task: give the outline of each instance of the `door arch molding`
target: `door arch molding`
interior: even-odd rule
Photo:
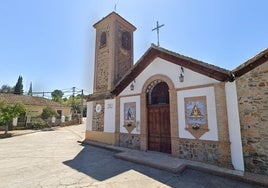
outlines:
[[[168,85],[169,89],[169,93],[170,107],[170,119],[171,139],[171,145],[172,153],[175,152],[173,145],[175,144],[175,138],[177,138],[178,132],[178,118],[176,114],[177,114],[177,93],[173,82],[169,77],[165,75],[157,74],[147,79],[143,86],[141,96],[141,144],[140,149],[144,151],[148,150],[148,125],[147,118],[148,120],[147,113],[147,106],[146,95],[146,91],[149,85],[155,80],[160,80],[164,82]]]

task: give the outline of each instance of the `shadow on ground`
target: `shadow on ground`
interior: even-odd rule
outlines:
[[[99,181],[104,181],[111,178],[115,177],[123,173],[131,170],[143,175],[148,177],[158,182],[160,182],[168,186],[173,187],[223,187],[221,188],[230,187],[235,187],[233,188],[242,187],[248,188],[255,187],[262,187],[237,181],[213,175],[199,171],[190,169],[185,170],[182,174],[175,174],[168,172],[137,164],[119,159],[113,157],[115,153],[114,151],[104,149],[96,147],[89,145],[82,145],[83,149],[73,160],[65,161],[64,164],[95,179]]]
[[[163,183],[169,179],[166,177],[174,176],[174,174],[145,166],[126,161],[113,157],[116,152],[88,145],[83,145],[82,143],[83,149],[73,160],[65,161],[64,164],[68,166],[93,178],[99,181],[103,181],[110,178],[114,177],[130,170],[134,170],[142,174],[154,179]]]

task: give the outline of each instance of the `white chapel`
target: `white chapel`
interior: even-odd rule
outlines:
[[[247,136],[250,130],[245,123],[243,113],[249,108],[240,100],[245,100],[251,93],[241,91],[250,85],[246,83],[253,72],[264,71],[255,83],[262,100],[267,104],[268,92],[268,53],[267,49],[232,71],[209,64],[180,54],[152,44],[139,60],[133,65],[133,35],[136,28],[117,13],[113,12],[94,24],[96,32],[94,75],[94,86],[93,93],[88,97],[87,108],[86,140],[98,142],[145,151],[153,151],[169,153],[175,157],[207,163],[223,167],[245,171],[252,171],[262,174],[268,174],[268,163],[264,163],[266,170],[251,166],[254,162],[254,153],[261,153],[258,149],[262,144],[255,148],[253,147],[254,152],[250,153],[247,149],[249,145]],[[262,113],[258,115],[267,119],[259,124],[268,127],[268,111],[266,115]],[[263,160],[261,154],[258,159]]]

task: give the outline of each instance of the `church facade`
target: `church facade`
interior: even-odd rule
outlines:
[[[267,103],[268,50],[264,51],[235,70],[231,71],[179,54],[157,46],[152,45],[133,66],[133,33],[136,28],[130,23],[116,13],[112,12],[94,25],[96,32],[94,86],[93,94],[89,96],[87,107],[86,139],[98,142],[145,151],[155,151],[169,153],[179,158],[204,162],[227,168],[232,168],[243,171],[245,170],[268,175],[267,151],[264,146],[268,139],[254,139],[254,144],[249,148],[251,139],[250,134],[263,130],[257,137],[262,138],[262,133],[268,136]],[[256,116],[253,123],[248,126],[248,119],[250,119],[250,102],[263,101],[262,108],[264,112]],[[251,85],[258,87],[258,91],[252,90],[247,82],[252,77]],[[260,93],[262,99],[249,97],[255,92]],[[260,153],[258,159],[259,167],[255,169],[256,164],[256,153]],[[256,79],[255,74],[261,76]],[[244,106],[246,100],[248,105]],[[257,123],[256,127],[251,125]],[[250,91],[245,92],[248,88]]]

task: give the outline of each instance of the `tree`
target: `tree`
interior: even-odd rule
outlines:
[[[4,125],[6,126],[5,131],[5,136],[8,132],[8,125],[12,123],[13,119],[14,118],[18,117],[18,116],[26,111],[26,109],[24,105],[20,103],[17,103],[13,105],[8,104],[4,101],[0,101],[0,125]]]
[[[13,88],[10,86],[6,85],[2,85],[1,89],[0,90],[1,93],[12,93],[13,92]]]
[[[14,93],[15,94],[19,95],[23,95],[23,82],[22,84],[23,80],[22,76],[19,76],[18,80],[15,86]]]
[[[62,98],[64,94],[61,90],[55,90],[51,93],[52,99],[53,101],[58,102],[62,102]]]
[[[29,96],[32,96],[32,83],[31,81],[30,86],[28,93]]]
[[[68,99],[64,100],[63,99],[63,104],[68,105],[66,106],[72,107],[73,112],[76,113],[81,113],[81,109],[84,117],[86,113],[86,106],[85,108],[82,104],[82,95],[80,94],[77,95],[73,97],[74,96],[70,96]],[[84,95],[83,98],[84,100]]]
[[[59,114],[54,110],[50,107],[45,107],[43,110],[42,115],[41,113],[41,118],[45,120],[49,118],[55,116],[53,117],[57,117]]]

